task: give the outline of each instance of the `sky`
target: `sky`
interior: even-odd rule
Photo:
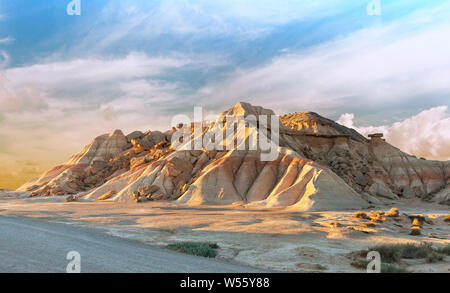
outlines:
[[[25,181],[66,160],[98,135],[120,129],[126,134],[135,130],[168,130],[173,115],[193,113],[193,106],[203,106],[205,114],[219,113],[241,100],[272,109],[278,114],[306,111],[313,111],[367,134],[374,131],[382,131],[390,143],[412,154],[430,159],[450,160],[450,0],[406,0],[388,1],[354,0],[301,1],[244,0],[184,1],[81,0],[81,15],[67,15],[68,0],[0,0],[0,188],[15,188]]]

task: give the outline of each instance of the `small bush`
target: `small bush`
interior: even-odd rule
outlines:
[[[384,262],[389,263],[399,262],[401,258],[401,255],[400,250],[398,245],[380,245],[369,248],[368,252],[369,251],[375,251],[379,252],[381,256],[381,260]]]
[[[400,246],[401,252],[401,258],[412,259],[424,258],[434,253],[434,251],[432,247],[428,244],[414,245],[416,244],[404,244]]]
[[[450,222],[450,215],[448,215],[444,217],[443,221],[446,222]]]
[[[404,268],[391,264],[382,263],[381,266],[381,273],[408,273],[408,271]]]
[[[443,256],[435,252],[432,252],[432,253],[428,255],[426,259],[428,263],[435,263],[443,260],[444,258]]]
[[[182,242],[180,243],[169,244],[168,243],[167,248],[173,250],[188,254],[205,257],[209,257],[213,258],[216,257],[217,253],[216,249],[220,248],[219,247],[216,243],[196,242]]]
[[[381,263],[381,273],[405,273],[409,272],[405,269],[401,267],[391,264],[385,263]],[[353,261],[350,265],[356,268],[365,270],[370,261],[368,260],[355,260],[357,261]]]
[[[381,260],[386,263],[398,263],[402,258],[409,259],[413,259],[426,258],[436,252],[430,245],[426,244],[417,245],[415,244],[409,243],[407,244],[380,245],[378,246],[370,247],[369,250],[365,251],[366,253],[369,251],[375,251],[379,252],[381,256]]]
[[[356,260],[352,262],[351,261],[350,265],[356,268],[361,269],[366,269],[368,264],[369,264],[370,261],[366,260]]]
[[[442,254],[449,255],[450,255],[450,245],[448,245],[442,248],[439,248],[437,251]]]

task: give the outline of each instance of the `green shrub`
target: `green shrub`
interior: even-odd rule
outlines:
[[[434,251],[430,244],[422,244],[418,245],[412,244],[402,244],[399,248],[401,252],[401,258],[413,259],[424,258],[425,258],[434,253]]]
[[[450,255],[450,245],[448,245],[442,248],[439,248],[437,251],[440,253],[447,255]]]
[[[361,269],[366,269],[368,264],[369,264],[370,261],[368,260],[356,260],[352,262],[351,261],[350,265],[356,268]]]
[[[168,244],[167,247],[169,249],[181,252],[182,253],[190,254],[198,256],[206,257],[210,257],[212,258],[216,257],[217,253],[216,249],[220,248],[219,247],[216,243],[196,242],[179,242],[181,243]]]
[[[380,253],[382,261],[388,263],[398,263],[401,258],[412,259],[426,258],[436,251],[428,244],[422,244],[418,245],[410,243],[407,244],[403,244],[381,245],[372,247],[367,251],[377,251]]]
[[[376,251],[380,253],[381,259],[382,261],[386,263],[390,263],[399,262],[401,258],[400,248],[399,245],[377,245],[379,246],[374,246],[369,248],[369,250],[365,251],[366,255],[368,251]]]
[[[436,252],[432,252],[432,253],[428,255],[426,259],[428,263],[435,263],[443,260],[445,258],[442,255]]]
[[[405,273],[409,272],[405,269],[401,267],[391,264],[385,263],[381,263],[381,273]],[[370,261],[368,260],[356,260],[351,263],[351,267],[352,266],[356,268],[365,270]]]
[[[406,269],[392,264],[382,263],[381,266],[381,273],[408,273],[408,271]]]

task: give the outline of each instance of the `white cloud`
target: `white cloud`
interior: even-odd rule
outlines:
[[[425,110],[414,116],[391,125],[360,127],[354,125],[354,114],[350,113],[346,113],[342,115],[337,122],[343,125],[354,129],[364,135],[372,133],[383,133],[388,142],[405,152],[430,159],[445,160],[450,160],[450,114],[448,111],[448,106],[441,106]]]
[[[112,1],[107,4],[95,20],[96,24],[90,25],[86,35],[77,48],[82,48],[101,52],[101,51],[114,45],[119,44],[125,40],[140,43],[162,35],[174,35],[178,37],[190,36],[196,40],[211,37],[229,38],[240,40],[253,40],[266,35],[279,25],[283,25],[292,21],[323,17],[338,13],[346,7],[345,0],[331,0],[326,2],[328,8],[324,9],[323,4],[316,1],[303,1],[291,0],[283,1],[282,6],[278,1],[268,0],[242,0],[192,1],[166,0],[159,3],[143,1]]]
[[[3,50],[0,50],[0,69],[1,69],[7,66],[10,60],[10,56]]]
[[[151,58],[141,53],[131,53],[124,58],[110,59],[104,59],[92,58],[37,64],[26,67],[13,68],[5,70],[4,74],[13,86],[24,84],[33,84],[42,87],[72,85],[75,87],[102,82],[110,82],[127,80],[158,75],[169,69],[180,68],[194,62],[188,58],[179,58],[161,57]]]
[[[165,130],[169,128],[170,117],[162,115],[163,106],[177,97],[178,84],[160,80],[161,76],[172,70],[179,69],[188,64],[196,66],[204,60],[193,61],[187,57],[170,57],[150,58],[143,54],[133,53],[123,58],[115,59],[80,59],[63,62],[48,62],[25,67],[7,69],[0,72],[0,134],[3,144],[0,154],[0,161],[14,169],[14,158],[31,159],[40,158],[43,170],[64,161],[71,155],[79,151],[81,147],[98,135],[121,128],[125,133],[137,130],[156,129]],[[80,97],[79,90],[87,91],[86,97]],[[64,96],[59,94],[63,88]]]
[[[124,96],[135,98],[141,98],[145,97],[147,102],[167,101],[178,98],[174,93],[179,86],[179,85],[175,83],[171,83],[156,81],[140,79],[127,82],[123,82],[119,84],[120,89],[124,94]]]
[[[0,39],[0,44],[7,44],[15,41],[15,39],[11,37],[7,36],[9,37],[1,38]]]
[[[199,93],[206,97],[213,96],[219,99],[231,98],[249,100],[288,112],[294,104],[300,109],[310,109],[345,107],[345,102],[349,105],[387,105],[402,102],[421,97],[435,97],[450,94],[450,84],[448,80],[450,73],[450,42],[447,37],[450,33],[450,21],[446,21],[408,31],[402,26],[406,20],[402,19],[392,24],[361,30],[340,38],[296,53],[286,54],[273,59],[269,63],[249,69],[239,69],[232,73],[226,81],[204,87]]]
[[[43,98],[38,90],[30,86],[25,86],[21,88],[17,91],[11,91],[5,87],[4,83],[4,79],[0,74],[0,113],[13,112],[20,112],[29,110],[33,109],[38,110],[47,107],[47,103]]]

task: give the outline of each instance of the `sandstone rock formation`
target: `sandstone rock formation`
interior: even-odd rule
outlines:
[[[192,131],[188,139],[182,142],[182,147],[195,142],[196,138],[205,139],[208,135],[223,133],[224,141],[214,141],[215,148],[192,150],[175,147],[170,141],[177,128],[166,132],[152,131],[143,132],[136,131],[126,136],[119,130],[98,137],[64,164],[56,167],[24,185],[18,190],[30,192],[31,196],[73,195],[82,200],[130,201],[174,200],[183,204],[229,204],[238,202],[256,207],[281,207],[299,211],[339,210],[364,208],[371,204],[381,204],[385,201],[416,197],[449,204],[450,163],[418,159],[401,151],[387,143],[378,135],[367,139],[355,131],[338,124],[315,113],[295,113],[279,117],[279,132],[275,160],[261,161],[261,154],[266,151],[259,147],[252,149],[248,148],[250,141],[262,135],[276,134],[269,118],[266,124],[261,117],[274,115],[273,111],[245,103],[238,104],[219,115],[215,121],[205,121],[198,132]],[[226,130],[238,126],[234,124],[220,124],[230,117],[250,117],[250,115],[257,117],[256,121],[243,131],[244,141],[237,140],[237,133],[227,134]],[[196,125],[179,125],[178,130],[191,131]],[[235,149],[226,150],[216,146],[226,146],[231,141]],[[258,126],[265,124],[267,130]]]

